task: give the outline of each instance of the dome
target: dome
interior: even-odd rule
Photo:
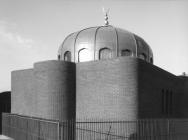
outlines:
[[[147,62],[152,63],[153,63],[153,54],[151,49],[147,43],[140,37],[128,31],[108,25],[109,26],[104,26],[92,27],[81,30],[77,32],[75,32],[67,36],[61,45],[58,52],[58,59],[61,60],[73,62],[79,63],[78,62],[92,61],[108,59],[120,57],[134,57],[142,59]]]

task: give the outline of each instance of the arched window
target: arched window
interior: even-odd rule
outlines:
[[[58,54],[58,60],[62,59],[61,58],[60,54],[59,56]]]
[[[153,63],[153,58],[150,58],[150,63]]]
[[[104,59],[108,59],[112,58],[112,51],[110,49],[106,48],[102,48],[101,50],[100,48],[99,54],[99,58],[100,60]]]
[[[143,60],[146,60],[147,58],[146,54],[142,53],[143,54],[139,54],[139,58]]]
[[[78,62],[82,62],[91,61],[93,57],[92,58],[92,54],[88,49],[84,48],[84,49],[79,50],[78,55]]]
[[[126,49],[121,51],[121,56],[132,56],[132,52],[130,50]]]
[[[70,51],[66,51],[64,54],[64,61],[72,62],[71,61],[71,52]]]

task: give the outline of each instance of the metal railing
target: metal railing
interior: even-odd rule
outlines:
[[[37,118],[22,116],[8,113],[4,113],[3,116],[2,126],[3,130],[2,134],[13,138],[16,140],[75,140],[133,140],[188,140],[188,119],[145,119],[133,121],[111,121],[91,120],[79,121],[71,120],[62,122]]]

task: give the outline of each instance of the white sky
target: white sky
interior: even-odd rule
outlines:
[[[11,76],[10,72],[13,70],[31,68],[34,62],[45,60],[56,59],[57,51],[59,46],[67,35],[71,33],[87,27],[100,25],[104,24],[102,9],[102,7],[110,8],[109,19],[110,24],[130,31],[142,37],[152,48],[154,55],[154,64],[176,75],[180,75],[184,71],[188,73],[188,1],[184,0],[107,0],[94,0],[96,1],[88,0],[0,0],[0,78],[0,91],[10,90],[11,82],[10,78]]]

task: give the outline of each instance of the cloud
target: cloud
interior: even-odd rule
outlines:
[[[1,21],[0,19],[0,61],[1,67],[0,65],[1,70],[0,75],[1,79],[0,80],[0,91],[6,90],[10,90],[11,76],[11,71],[14,70],[20,69],[31,68],[34,62],[35,62],[41,59],[42,55],[37,53],[38,52],[38,48],[40,48],[38,42],[35,42],[33,39],[27,38],[23,35],[18,33],[18,29],[16,24],[12,23],[9,23],[5,21]]]
[[[18,47],[25,48],[29,49],[33,47],[35,43],[32,39],[28,38],[26,38],[17,33],[16,33],[12,31],[8,31],[11,29],[12,24],[10,24],[4,21],[0,21],[0,44],[4,44],[8,45],[12,47]]]

